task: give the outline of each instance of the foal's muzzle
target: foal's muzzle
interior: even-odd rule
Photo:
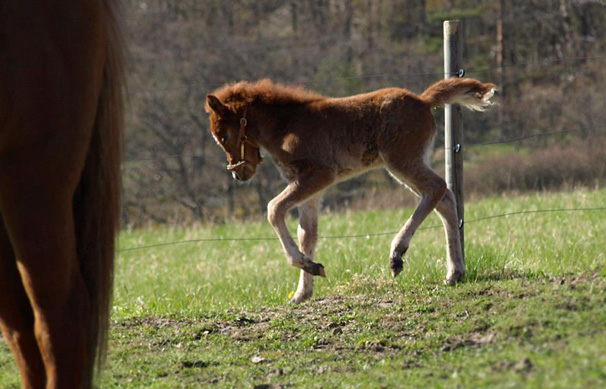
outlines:
[[[245,153],[246,142],[244,144],[245,138],[241,144],[241,151],[240,160],[234,163],[227,164],[227,169],[231,172],[235,180],[241,181],[245,181],[251,178],[256,174],[256,168],[263,160],[259,149],[257,145],[251,146],[256,152],[256,160],[247,160]]]
[[[256,168],[255,170],[256,165],[241,163],[243,164],[238,164],[231,169],[230,170],[234,179],[241,182],[247,181],[253,177],[256,172]]]

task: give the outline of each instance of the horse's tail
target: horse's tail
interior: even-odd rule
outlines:
[[[103,0],[103,15],[106,31],[106,56],[103,73],[103,83],[100,94],[91,142],[84,169],[73,200],[76,229],[77,251],[82,275],[88,291],[91,319],[88,333],[86,369],[84,373],[84,383],[91,383],[95,372],[104,362],[106,350],[112,294],[115,242],[115,238],[119,228],[120,202],[120,166],[122,151],[124,68],[123,64],[124,46],[122,39],[119,4],[120,0]]]
[[[466,78],[449,78],[437,82],[431,86],[419,96],[419,97],[432,107],[441,106],[445,104],[459,104],[471,110],[478,111],[483,111],[495,103],[491,102],[490,99],[496,90],[496,85],[489,83],[482,83],[474,79]]]

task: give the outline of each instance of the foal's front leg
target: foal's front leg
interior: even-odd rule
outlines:
[[[317,219],[319,198],[313,198],[299,205],[299,222],[297,235],[300,249],[307,257],[313,261],[315,248],[317,240],[318,224]],[[295,303],[300,303],[312,297],[314,283],[312,275],[304,270],[301,270],[297,289],[290,302]]]
[[[312,172],[301,175],[287,186],[278,196],[269,202],[268,207],[268,220],[276,232],[280,240],[287,257],[288,263],[293,266],[301,269],[312,275],[325,276],[324,268],[321,264],[313,262],[313,260],[300,251],[287,228],[285,221],[285,217],[289,209],[309,199],[323,190],[334,181],[335,175],[332,170],[319,170],[317,169]]]

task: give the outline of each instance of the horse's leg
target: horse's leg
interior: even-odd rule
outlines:
[[[299,246],[301,250],[307,257],[313,261],[314,257],[314,252],[317,240],[318,224],[318,198],[313,198],[299,205],[299,215],[298,236]],[[290,302],[295,303],[299,303],[312,297],[313,291],[313,275],[301,269],[298,287]]]
[[[0,217],[0,326],[4,338],[8,344],[15,358],[20,371],[23,388],[43,388],[46,384],[46,377],[44,365],[34,332],[34,315],[21,280],[14,254],[1,216]]]
[[[87,368],[90,361],[88,335],[91,328],[89,297],[80,269],[77,254],[73,206],[75,192],[85,165],[102,88],[105,59],[109,57],[106,41],[109,32],[102,24],[107,12],[102,2],[53,2],[51,7],[40,7],[33,1],[8,1],[6,18],[1,18],[3,39],[23,43],[7,46],[10,63],[0,65],[3,74],[9,74],[0,81],[0,89],[8,91],[0,97],[10,96],[8,110],[2,112],[2,129],[0,135],[0,208],[17,262],[17,267],[34,314],[34,332],[44,362],[48,388],[88,388],[91,384]],[[46,18],[50,9],[61,17]],[[29,19],[9,16],[29,14]]]
[[[465,274],[465,264],[463,259],[460,240],[460,236],[458,230],[458,221],[456,207],[456,202],[454,194],[449,188],[446,192],[434,210],[440,218],[444,226],[447,243],[447,274],[446,283],[451,285],[463,279]],[[408,187],[417,197],[421,197],[420,193],[413,187]]]
[[[13,201],[4,193],[0,196],[3,213],[17,259],[17,265],[26,292],[34,313],[34,333],[45,365],[48,388],[83,388],[82,376],[87,353],[87,331],[89,327],[89,305],[86,288],[83,283],[76,255],[75,236],[70,196],[63,200],[44,198],[43,188],[36,188],[40,201]],[[21,192],[20,199],[27,199],[27,195]]]
[[[288,229],[285,222],[285,218],[288,211],[292,207],[309,199],[323,190],[333,182],[335,178],[335,173],[329,169],[317,169],[301,175],[287,186],[280,194],[269,202],[268,207],[268,220],[276,232],[280,240],[287,257],[288,263],[313,275],[325,276],[324,269],[322,265],[313,261],[299,250]]]
[[[465,265],[462,253],[460,238],[458,227],[458,220],[456,206],[456,201],[454,193],[448,188],[441,200],[437,205],[435,210],[440,217],[444,226],[447,243],[447,272],[446,283],[452,285],[464,278],[465,272]]]
[[[15,104],[19,109],[12,110],[6,127],[0,133],[0,198],[0,209],[14,252],[20,277],[34,314],[34,332],[45,367],[48,388],[84,388],[90,386],[85,369],[88,358],[88,334],[90,327],[89,301],[77,258],[73,206],[74,194],[83,169],[90,142],[97,101],[93,99],[95,86],[100,84],[91,76],[92,85],[79,93],[73,89],[78,83],[57,70],[57,80],[45,80],[39,90],[24,90]],[[62,87],[53,85],[64,80]],[[20,123],[16,118],[28,118]]]
[[[428,215],[438,204],[444,196],[447,189],[446,183],[421,160],[405,163],[396,157],[386,160],[388,170],[397,178],[409,186],[413,191],[419,195],[420,201],[416,209],[392,242],[390,256],[390,267],[395,278],[400,273],[403,267],[402,257],[408,249],[410,241],[418,228]]]

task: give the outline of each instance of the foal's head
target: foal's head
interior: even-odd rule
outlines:
[[[206,110],[210,115],[210,120],[211,132],[216,141],[226,154],[228,162],[227,169],[232,172],[234,179],[241,181],[245,181],[250,179],[255,175],[257,165],[261,163],[262,159],[258,145],[248,137],[247,132],[248,121],[247,118],[247,106],[241,107],[233,107],[222,103],[218,98],[213,95],[207,95],[206,106]]]

